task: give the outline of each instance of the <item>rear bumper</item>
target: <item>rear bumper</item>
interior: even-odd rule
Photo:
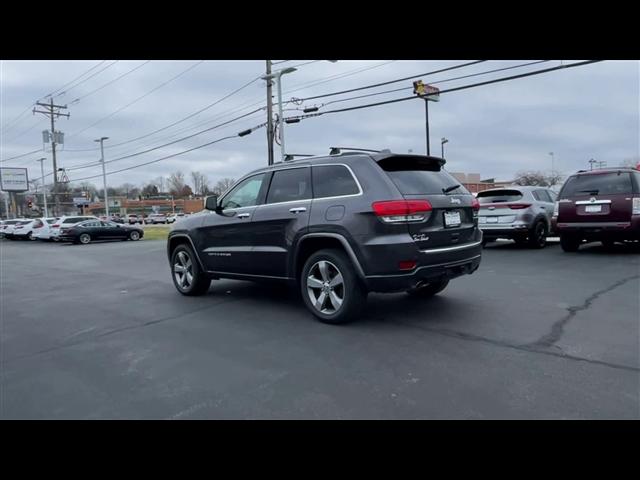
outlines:
[[[365,276],[365,282],[369,291],[382,292],[406,291],[420,282],[430,282],[454,278],[475,272],[480,265],[482,252],[482,235],[479,230],[473,241],[460,245],[452,245],[447,247],[419,250],[414,243],[412,248],[417,264],[415,268],[409,272]],[[403,250],[405,251],[412,247],[408,245],[403,245],[394,256],[400,261],[411,257],[401,257],[397,254]]]
[[[624,222],[558,222],[557,218],[552,218],[552,224],[555,228],[556,232],[560,234],[580,236],[584,239],[592,240],[605,239],[636,240],[640,240],[640,216],[632,216],[630,221]]]
[[[494,225],[485,225],[479,226],[485,238],[511,238],[517,236],[526,235],[530,228],[529,224],[519,223],[511,224],[502,225],[498,224]]]

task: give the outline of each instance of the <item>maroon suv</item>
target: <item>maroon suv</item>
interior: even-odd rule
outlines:
[[[617,241],[640,241],[640,170],[621,167],[579,172],[569,177],[560,191],[551,224],[560,237],[562,249],[571,252],[577,251],[583,241],[600,241],[606,246],[610,246]]]

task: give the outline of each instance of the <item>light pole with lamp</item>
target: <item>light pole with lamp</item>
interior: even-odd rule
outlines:
[[[554,152],[549,152],[549,154],[551,157],[551,164],[552,166],[551,170],[552,176],[555,170],[554,165]]]
[[[93,141],[99,142],[101,151],[101,157],[100,161],[102,165],[103,181],[104,194],[105,208],[107,219],[109,219],[108,193],[107,190],[106,176],[103,145],[104,140],[106,140],[110,137],[102,137]]]
[[[285,156],[285,146],[284,129],[282,97],[282,83],[281,79],[282,75],[295,72],[297,69],[293,67],[288,67],[261,77],[264,80],[269,81],[275,78],[277,83],[278,98],[279,126],[281,153],[281,161],[284,162]]]
[[[444,137],[442,137],[441,140],[441,158],[445,159],[444,154],[444,144],[449,142],[449,140]]]
[[[44,169],[43,162],[47,159],[43,157],[37,160],[41,164],[42,186],[43,191],[44,207],[44,211],[45,217],[48,217],[48,210],[46,194],[46,189],[44,181]]]

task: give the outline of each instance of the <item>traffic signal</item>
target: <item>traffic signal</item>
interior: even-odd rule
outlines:
[[[27,203],[28,208],[31,209],[32,209],[33,205],[32,201],[30,199]]]
[[[423,84],[422,80],[418,80],[413,82],[414,92],[414,94],[419,95],[424,95],[425,93],[426,86]]]

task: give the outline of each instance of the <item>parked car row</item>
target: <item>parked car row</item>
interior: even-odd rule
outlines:
[[[481,206],[478,218],[478,224],[483,233],[483,245],[498,238],[511,239],[520,244],[524,244],[534,248],[543,248],[549,235],[559,235],[562,249],[567,252],[576,252],[584,242],[600,241],[607,248],[618,242],[640,242],[640,172],[637,168],[619,167],[576,172],[566,180],[557,196],[549,188],[515,186],[486,190],[476,194]]]
[[[0,225],[0,235],[10,240],[37,240],[87,244],[95,240],[130,240],[137,241],[145,235],[141,227],[127,225],[113,221],[105,220],[92,216],[64,216],[59,218],[14,219],[2,221]]]

